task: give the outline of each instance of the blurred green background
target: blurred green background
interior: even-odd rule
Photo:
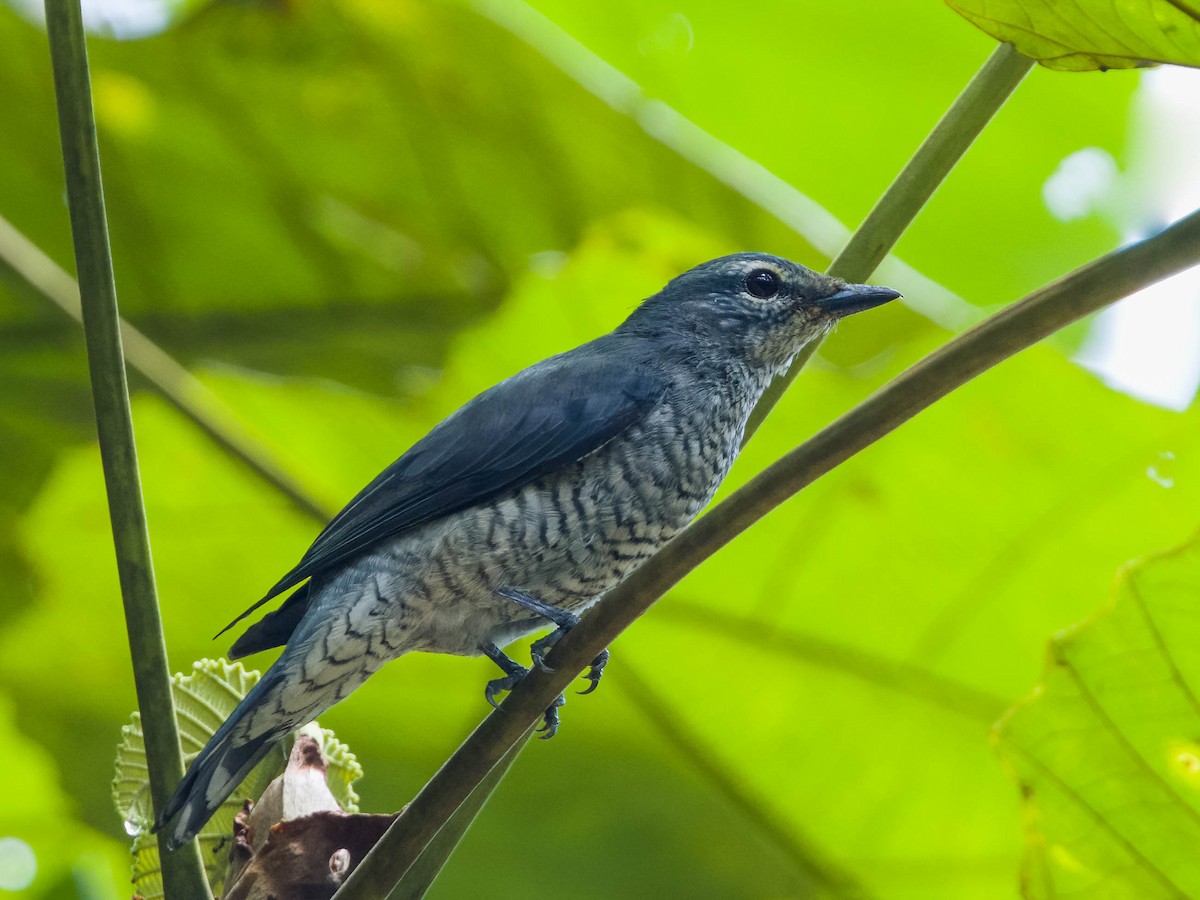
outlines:
[[[336,2],[92,5],[91,62],[118,289],[125,316],[200,377],[323,502],[336,507],[447,412],[500,377],[609,328],[675,273],[710,256],[754,247],[823,267],[847,226],[857,224],[995,44],[939,3],[764,2],[736,8],[722,2],[342,0]],[[1019,795],[989,743],[989,726],[1036,683],[1047,637],[1101,605],[1119,563],[1182,540],[1198,523],[1197,414],[1156,407],[1112,390],[1071,360],[1083,326],[979,379],[808,489],[705,565],[618,642],[603,689],[567,705],[560,737],[527,749],[430,896],[798,898],[821,893],[813,862],[884,898],[1016,897],[1024,833]],[[119,729],[135,705],[78,326],[12,277],[0,282],[0,707],[9,784],[0,808],[0,881],[20,839],[37,857],[28,897],[127,896],[127,842],[108,793]],[[735,467],[734,486],[945,340],[981,309],[1010,300],[1107,250],[1163,212],[1139,203],[1139,73],[1067,75],[1035,69],[901,241],[887,279],[913,300],[852,320],[827,342]],[[293,564],[319,527],[226,456],[158,396],[139,390],[133,407],[172,668],[226,649],[209,637]],[[399,809],[486,712],[481,686],[494,674],[488,661],[413,656],[388,667],[322,720],[360,756],[364,810]],[[69,270],[72,258],[45,33],[24,3],[0,7],[0,214]],[[1066,159],[1089,147],[1124,187],[1070,215],[1052,214],[1042,190]],[[789,225],[745,195],[773,197]]]

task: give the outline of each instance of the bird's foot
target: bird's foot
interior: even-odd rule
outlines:
[[[604,649],[593,660],[588,670],[582,677],[590,682],[589,686],[585,689],[576,693],[582,695],[586,695],[595,691],[599,684],[605,668],[610,658],[610,653],[608,649]]]
[[[534,666],[545,672],[553,672],[554,668],[547,665],[545,661],[545,656],[570,629],[561,627],[553,632],[533,643],[530,648],[530,653]],[[592,660],[588,670],[582,677],[591,684],[585,689],[576,693],[584,695],[594,692],[598,686],[610,657],[609,649],[605,649]]]
[[[498,695],[511,690],[531,671],[510,659],[491,642],[480,646],[480,650],[504,670],[505,676],[488,682],[485,687],[485,696],[490,705],[499,709]],[[554,671],[544,663],[544,656],[573,624],[560,627],[550,634],[535,642],[530,649],[531,657],[535,665],[544,671]],[[543,741],[555,737],[560,725],[560,716],[558,711],[565,703],[565,696],[560,694],[544,713],[542,724],[536,729]],[[589,687],[578,693],[585,694],[593,692],[597,687],[610,656],[606,648],[592,662],[587,673],[583,677],[590,682]]]
[[[494,708],[499,709],[499,702],[496,698],[499,694],[512,690],[525,676],[529,670],[522,666],[516,666],[520,671],[512,671],[504,677],[495,679],[488,682],[485,687],[485,696],[489,704]]]
[[[499,709],[498,695],[511,690],[528,674],[528,670],[521,666],[522,670],[488,682],[485,688],[485,696],[490,705],[494,708]],[[542,724],[534,730],[540,733],[541,739],[546,740],[554,737],[560,727],[560,717],[557,709],[565,704],[565,697],[560,694],[551,706],[544,712]]]
[[[565,696],[560,694],[549,708],[544,712],[542,724],[535,729],[541,740],[549,740],[556,735],[560,725],[560,717],[557,710],[565,704]]]
[[[505,676],[488,682],[485,687],[485,697],[493,708],[499,709],[497,697],[500,693],[510,691],[528,674],[529,669],[510,659],[493,643],[480,644],[480,651],[494,661],[505,672]],[[541,733],[541,739],[549,739],[556,734],[560,724],[558,709],[565,704],[565,698],[561,693],[543,715],[542,725],[535,730]]]
[[[534,643],[530,649],[532,661],[537,668],[546,672],[554,672],[553,668],[545,664],[544,657],[559,639],[581,621],[574,613],[553,606],[513,588],[503,587],[496,591],[497,595],[506,598],[552,622],[556,627],[555,631]]]
[[[560,626],[549,634],[531,644],[530,649],[530,656],[534,666],[544,672],[555,672],[554,668],[547,665],[544,658],[559,640],[570,630],[570,626]]]

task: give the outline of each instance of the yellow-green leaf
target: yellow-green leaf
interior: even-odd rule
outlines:
[[[1200,67],[1200,6],[1190,0],[1142,0],[1138,2],[1103,0],[947,0],[948,5],[997,40],[1014,44],[1018,50],[1049,68],[1070,71],[1136,68],[1163,63]]]
[[[997,730],[1001,751],[1018,779],[1027,807],[1028,838],[1024,877],[1028,897],[1090,897],[1171,898],[1200,895],[1200,669],[1200,540],[1129,568],[1119,576],[1113,605],[1089,621],[1054,638],[1044,675],[1033,695],[1010,714]]]

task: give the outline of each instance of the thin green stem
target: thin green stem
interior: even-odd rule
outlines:
[[[1000,44],[947,111],[829,267],[829,273],[856,283],[865,281],[892,249],[903,233],[983,129],[1016,88],[1035,62],[1020,54],[1009,44]],[[805,347],[786,372],[764,394],[750,418],[744,440],[749,440],[820,345],[815,341]]]
[[[46,0],[46,16],[55,86],[91,382],[139,709],[143,711],[142,720],[153,807],[160,809],[183,774],[182,754],[176,728],[170,676],[156,593],[122,352],[118,310],[106,224],[84,36],[79,0]],[[207,900],[210,896],[196,843],[175,854],[166,852],[165,842],[159,839],[165,894],[173,900]]]
[[[1046,286],[949,342],[754,478],[677,537],[601,601],[555,646],[547,661],[554,671],[533,670],[509,695],[499,709],[482,722],[419,793],[337,893],[337,900],[385,896],[469,795],[585,666],[667,591],[711,555],[791,496],[971,379],[1078,319],[1200,262],[1200,212],[1195,212],[1151,238],[1115,251]]]

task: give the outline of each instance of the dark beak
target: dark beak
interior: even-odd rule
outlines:
[[[840,318],[878,306],[902,296],[899,292],[885,287],[857,284],[851,284],[834,294],[817,301],[814,305],[823,312]]]

